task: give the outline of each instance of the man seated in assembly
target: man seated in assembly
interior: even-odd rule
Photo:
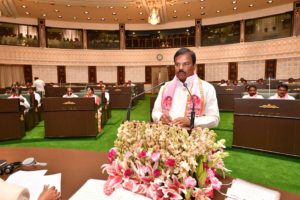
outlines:
[[[73,94],[73,91],[69,86],[66,91],[66,94],[62,96],[64,97],[62,98],[77,98],[79,97],[75,94]]]
[[[223,79],[222,79],[219,84],[219,86],[227,86],[226,81]]]
[[[10,87],[6,87],[5,90],[4,96],[5,95],[10,96],[11,94],[11,88]]]
[[[270,99],[288,100],[295,100],[295,98],[289,95],[288,92],[288,86],[285,84],[281,84],[279,85],[278,85],[277,89],[277,93],[269,98]]]
[[[265,98],[261,95],[258,95],[257,92],[257,87],[254,85],[249,85],[247,88],[247,90],[248,94],[243,96],[242,98],[247,99],[263,99]]]
[[[27,92],[29,95],[33,95],[34,96],[34,100],[38,101],[37,102],[37,106],[40,107],[41,107],[41,97],[39,93],[35,92],[35,89],[33,87],[29,87]]]
[[[100,91],[102,88],[106,88],[106,85],[102,82],[104,81],[99,81],[99,84],[98,82],[97,87],[100,87]]]
[[[11,92],[11,96],[8,97],[8,99],[20,99],[20,105],[24,107],[25,108],[24,113],[28,112],[30,107],[30,105],[26,98],[25,98],[21,95],[19,90],[14,88],[12,88]]]

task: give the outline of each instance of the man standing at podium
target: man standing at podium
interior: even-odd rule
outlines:
[[[219,112],[215,89],[211,84],[199,78],[195,72],[196,68],[196,56],[194,52],[186,48],[181,48],[174,54],[175,70],[175,76],[173,80],[166,83],[160,90],[157,99],[156,99],[152,113],[152,117],[154,122],[162,121],[165,124],[173,124],[185,127],[190,127],[190,118],[193,104],[191,98],[191,94],[194,99],[195,115],[195,119],[194,126],[197,126],[211,128],[218,126],[219,120]]]

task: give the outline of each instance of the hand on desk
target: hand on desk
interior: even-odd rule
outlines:
[[[39,200],[57,200],[61,199],[61,193],[57,191],[57,190],[53,185],[50,189],[48,185],[45,185],[43,190],[38,199]]]

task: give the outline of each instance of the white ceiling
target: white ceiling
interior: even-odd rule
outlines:
[[[170,22],[182,21],[195,19],[216,17],[235,14],[273,7],[294,2],[294,0],[0,0],[0,13],[2,16],[16,18],[16,17],[35,18],[44,18],[47,20],[51,20],[68,21],[90,23],[117,23],[115,24],[124,23],[129,24],[146,23],[150,10],[153,6],[158,7],[162,24]]]

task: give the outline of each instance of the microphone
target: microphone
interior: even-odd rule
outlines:
[[[132,104],[133,100],[134,100],[138,97],[146,93],[147,92],[148,92],[165,84],[165,81],[162,81],[161,83],[155,86],[150,88],[150,89],[144,91],[138,94],[133,97],[131,97],[129,105],[127,109],[127,115],[126,120],[129,121],[130,121],[130,119]]]
[[[187,90],[192,100],[192,109],[191,114],[190,125],[190,129],[191,131],[194,127],[195,115],[195,104],[194,99],[189,89],[188,88],[186,83],[183,83],[183,85]]]

